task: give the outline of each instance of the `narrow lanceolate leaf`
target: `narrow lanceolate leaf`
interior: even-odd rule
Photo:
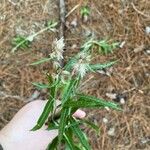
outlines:
[[[83,46],[79,49],[82,51],[86,52],[90,51],[93,45],[93,41],[94,43],[93,39],[91,39],[89,40],[83,44]]]
[[[76,101],[69,101],[66,103],[65,103],[64,107],[80,108],[102,108],[107,107],[119,110],[121,110],[120,107],[116,104],[112,102],[108,102],[102,99],[100,99],[92,96],[80,95],[82,94],[78,95],[79,99]]]
[[[39,89],[47,89],[49,86],[46,84],[35,82],[31,83]]]
[[[79,120],[73,123],[69,124],[66,128],[67,129],[71,127],[85,123],[86,124],[93,128],[96,132],[99,132],[99,127],[95,124],[94,123],[84,119],[85,120]]]
[[[46,150],[57,150],[58,140],[58,136],[53,139],[53,140],[48,146]]]
[[[31,65],[37,65],[47,62],[51,60],[51,58],[43,58],[39,60],[30,64]]]
[[[94,71],[105,69],[112,66],[113,65],[118,61],[111,61],[111,62],[100,64],[93,64],[89,65],[90,70],[88,70],[91,71],[91,70]]]
[[[102,108],[100,107],[105,108],[101,105],[100,104],[100,103],[96,101],[93,100],[93,101],[87,99],[83,100],[81,99],[76,100],[78,101],[69,101],[64,104],[64,107],[68,107],[69,108],[70,107],[79,109],[77,108],[100,108],[98,107]]]
[[[68,129],[71,127],[82,124],[84,122],[82,121],[77,121],[75,122],[70,124],[65,128]]]
[[[53,107],[54,99],[50,100],[47,101],[49,102],[47,102],[41,115],[39,118],[35,127],[33,127],[32,131],[35,131],[41,128],[47,119],[51,111],[52,112],[53,111]]]
[[[62,97],[62,105],[68,100],[69,100],[70,97],[77,83],[77,80],[70,80],[70,82],[68,83],[64,89]]]
[[[47,74],[48,81],[49,85],[49,91],[52,98],[55,98],[57,90],[57,86],[59,82],[59,81],[58,79],[54,80],[52,77],[52,76]]]
[[[49,95],[53,97],[51,98],[55,98],[56,97],[57,89],[57,85],[50,87],[49,90],[51,95]]]
[[[66,128],[68,129],[65,129],[64,142],[65,140],[65,150],[73,150],[71,149],[76,150],[75,148],[75,144],[73,140],[73,133],[71,129],[70,128]],[[66,136],[66,137],[65,138],[65,136]]]
[[[29,46],[30,42],[26,37],[20,36],[15,37],[12,41],[12,43],[15,47],[12,49],[13,54],[17,49],[18,48],[27,48]]]
[[[77,146],[75,146],[75,150],[84,150],[82,149]]]
[[[82,148],[84,147],[80,148],[76,145],[75,145],[73,150],[86,150],[84,149]],[[67,145],[66,144],[65,150],[71,150],[69,146]]]
[[[79,141],[83,146],[86,150],[91,150],[89,143],[87,139],[82,131],[78,125],[74,126],[71,127],[73,133],[76,135],[79,140]],[[73,119],[71,119],[71,123],[74,123],[76,121]]]
[[[68,136],[70,135],[66,133],[65,135],[64,133],[64,139],[66,142],[69,150],[76,150],[75,147],[74,142],[71,136]]]
[[[118,104],[111,102],[106,101],[103,99],[97,98],[93,96],[90,96],[82,94],[78,94],[79,100],[82,101],[87,101],[85,100],[91,101],[97,103],[98,106],[108,107],[113,109],[120,110],[121,110],[121,109]]]
[[[69,108],[66,108],[62,110],[61,113],[59,127],[59,145],[61,143],[65,129],[65,128],[67,124],[67,120],[69,113]]]
[[[50,122],[47,129],[49,131],[50,130],[59,129],[59,126],[54,123],[55,122]]]
[[[57,28],[55,27],[59,24],[57,22],[53,21],[48,21],[47,23],[47,27],[50,29]]]

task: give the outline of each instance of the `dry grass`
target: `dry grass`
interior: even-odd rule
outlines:
[[[68,12],[77,5],[89,5],[91,9],[91,15],[87,23],[83,23],[80,14],[80,6],[75,9],[67,18],[67,27],[65,32],[67,45],[65,54],[66,59],[74,53],[78,51],[83,41],[84,41],[90,33],[96,38],[107,38],[112,41],[116,40],[120,42],[125,41],[125,45],[121,48],[117,49],[114,53],[106,56],[96,56],[94,62],[103,62],[114,59],[120,60],[113,68],[112,74],[110,77],[101,74],[89,75],[87,79],[93,76],[82,89],[87,93],[108,99],[105,93],[113,91],[120,94],[124,94],[127,98],[126,103],[122,106],[124,110],[123,112],[110,111],[104,110],[88,110],[88,117],[93,121],[98,122],[101,129],[101,134],[98,138],[93,131],[87,128],[85,129],[90,136],[92,146],[94,150],[132,150],[143,149],[148,150],[150,147],[150,127],[149,129],[150,120],[150,69],[149,65],[150,59],[149,55],[146,51],[150,49],[150,35],[145,33],[145,28],[150,25],[150,1],[146,0],[107,0],[79,1],[71,0],[66,2],[67,6]],[[56,36],[56,34],[44,33],[35,40],[29,50],[19,51],[15,55],[10,54],[11,47],[10,40],[17,34],[28,35],[41,29],[46,21],[52,18],[58,19],[58,13],[51,13],[58,8],[54,5],[51,5],[50,0],[26,1],[27,2],[22,1],[15,6],[13,3],[3,0],[3,6],[0,10],[1,14],[0,31],[0,44],[1,50],[0,55],[1,57],[0,79],[0,90],[10,95],[18,95],[24,99],[30,97],[35,90],[31,83],[33,81],[45,81],[43,76],[44,70],[51,69],[50,65],[35,67],[29,67],[28,65],[35,60],[49,54],[51,49],[51,43]],[[0,118],[1,122],[0,127],[4,126],[25,102],[14,99],[1,97],[0,102],[0,107],[1,113]],[[115,136],[109,136],[108,132],[110,128],[115,128]],[[69,24],[75,19],[77,20],[77,27],[73,27]],[[103,121],[104,116],[109,121],[106,125]],[[140,49],[137,53],[133,51],[138,48]],[[41,97],[46,96],[42,92],[40,96]],[[49,5],[54,6],[52,9]],[[5,109],[2,108],[6,105]]]

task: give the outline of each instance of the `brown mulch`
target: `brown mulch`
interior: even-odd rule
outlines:
[[[87,128],[85,129],[89,136],[93,150],[133,150],[142,149],[146,150],[150,149],[150,72],[150,57],[148,51],[150,48],[150,32],[149,34],[145,32],[146,27],[150,26],[150,0],[103,0],[83,1],[71,0],[66,2],[68,12],[77,5],[80,6],[67,17],[65,34],[66,44],[65,59],[77,52],[84,41],[91,36],[97,39],[108,39],[111,41],[125,42],[124,46],[115,50],[113,54],[96,56],[94,60],[96,62],[106,62],[110,60],[118,60],[118,63],[108,71],[111,75],[110,76],[98,73],[89,75],[86,79],[91,78],[87,83],[82,85],[81,89],[87,93],[110,100],[105,94],[114,92],[125,97],[125,104],[122,104],[123,112],[100,110],[87,110],[88,114],[87,117],[98,124],[101,130],[101,134],[98,137],[92,130]],[[45,82],[44,71],[52,69],[49,64],[33,67],[29,66],[30,63],[49,54],[51,50],[51,42],[57,37],[57,33],[46,32],[38,36],[29,48],[22,50],[18,49],[14,54],[10,53],[12,48],[11,41],[14,36],[18,34],[26,36],[36,32],[43,28],[46,22],[53,19],[58,20],[58,10],[57,3],[53,0],[41,0],[22,1],[13,3],[4,0],[0,9],[1,14],[0,19],[0,93],[0,127],[1,129],[28,100],[36,90],[30,82]],[[80,13],[80,8],[85,5],[90,6],[91,12],[88,21],[84,23],[82,20]],[[39,98],[43,98],[46,97],[45,91],[41,91]],[[113,129],[114,133],[110,136],[109,131]],[[104,118],[107,118],[108,122],[104,124]]]

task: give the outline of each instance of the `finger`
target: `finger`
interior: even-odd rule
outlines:
[[[83,111],[79,109],[73,114],[74,117],[82,119],[83,118],[86,116],[86,113]],[[56,109],[56,114],[54,114],[58,117],[60,115],[61,111],[60,107]],[[60,105],[61,103],[58,99],[56,102],[56,106]],[[42,101],[42,100],[39,102],[46,104],[47,100],[46,101]],[[43,108],[45,107],[43,106],[42,106]],[[40,107],[40,106],[39,105],[39,107]]]
[[[49,143],[51,143],[54,138],[58,135],[58,130],[50,130],[50,131],[39,129],[41,130],[38,130],[34,132],[30,131],[29,136],[30,138],[28,144],[29,142],[32,146],[33,145],[33,146],[32,150],[34,149],[35,150],[46,150],[47,147]],[[33,144],[35,143],[37,143],[37,145]]]
[[[83,111],[79,109],[73,114],[74,117],[82,119],[83,118],[86,116],[86,113]]]

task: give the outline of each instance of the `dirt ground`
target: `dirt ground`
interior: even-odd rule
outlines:
[[[121,43],[120,47],[115,50],[113,54],[96,56],[94,60],[96,62],[105,62],[111,60],[119,60],[118,63],[104,73],[90,74],[85,80],[86,84],[82,84],[81,89],[86,93],[112,101],[110,94],[115,93],[117,96],[116,102],[122,98],[125,102],[125,104],[121,104],[124,111],[122,112],[103,110],[86,110],[88,114],[87,117],[94,122],[98,123],[101,130],[100,136],[97,136],[92,130],[87,128],[85,129],[88,134],[89,135],[93,150],[136,150],[140,149],[145,150],[150,150],[150,63],[150,0],[94,0],[90,1],[78,0],[66,0],[66,13],[71,12],[66,18],[65,39],[66,43],[65,60],[70,56],[77,52],[84,41],[90,37],[97,39],[108,39],[111,41],[117,41]],[[17,35],[27,36],[36,32],[43,28],[45,24],[48,20],[54,20],[59,21],[59,10],[57,1],[53,0],[0,0],[0,128],[7,124],[8,122],[20,108],[28,102],[34,100],[35,98],[46,99],[46,91],[38,91],[30,82],[45,82],[44,72],[47,70],[51,70],[51,65],[47,64],[34,67],[29,66],[29,64],[40,58],[47,56],[51,51],[51,45],[55,38],[59,37],[59,32],[53,33],[49,31],[37,36],[28,49],[18,49],[15,53],[11,53],[12,46],[11,41]],[[83,5],[88,5],[90,8],[90,15],[87,22],[83,22],[80,14],[80,10]]]

